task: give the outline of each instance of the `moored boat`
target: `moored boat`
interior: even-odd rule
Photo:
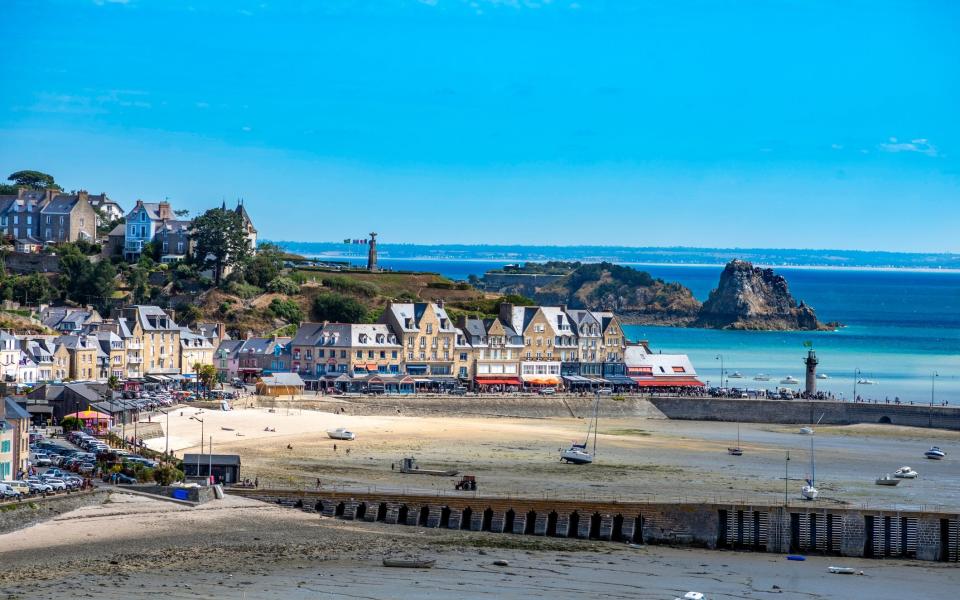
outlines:
[[[769,381],[770,377],[762,373],[758,374],[754,377],[755,382],[756,381]]]
[[[349,431],[344,428],[336,428],[338,429],[329,430],[326,432],[329,438],[338,440],[351,441],[355,440],[355,435],[353,432]]]
[[[913,479],[919,477],[919,473],[915,471],[909,466],[903,466],[894,471],[894,476],[903,479]]]
[[[899,484],[901,480],[889,474],[885,474],[875,480],[876,485],[888,486],[895,486]]]
[[[386,567],[401,568],[408,568],[427,569],[431,568],[435,565],[436,561],[432,559],[399,559],[383,558],[383,565]]]
[[[945,458],[945,454],[939,447],[935,446],[929,450],[924,453],[924,456],[929,459],[937,460],[941,460]]]
[[[733,378],[740,379],[738,378],[743,378],[743,375],[739,372],[735,371],[735,372],[727,376],[729,378],[727,379]]]
[[[804,426],[799,429],[799,433],[805,435],[812,435],[814,434],[814,430],[813,428],[808,426]]]
[[[592,455],[586,451],[586,445],[573,443],[571,447],[561,452],[560,460],[567,463],[580,465],[592,463],[593,459]]]
[[[847,567],[828,566],[828,572],[835,574],[856,574],[856,570],[852,568]]]
[[[819,379],[824,380],[829,379],[829,376],[827,374],[823,373],[820,373],[816,375],[816,378]]]
[[[789,385],[795,385],[799,384],[799,380],[789,375],[780,380],[780,384]]]

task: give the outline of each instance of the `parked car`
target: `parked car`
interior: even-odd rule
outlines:
[[[37,480],[30,479],[25,482],[28,486],[31,494],[39,494],[52,492],[53,490],[52,486],[41,481]]]
[[[597,395],[598,394],[605,395],[610,395],[614,393],[614,389],[607,387],[601,387],[596,390]]]
[[[541,395],[554,395],[556,392],[556,388],[550,387],[545,387],[541,389],[537,392]]]
[[[25,482],[13,480],[7,480],[0,483],[7,485],[22,495],[22,496],[29,495],[31,492],[29,485]]]
[[[61,479],[55,478],[48,478],[43,481],[52,487],[54,491],[62,491],[67,489],[67,485],[65,481]]]
[[[77,472],[84,473],[92,473],[96,467],[94,463],[87,462],[80,465]]]
[[[126,475],[122,473],[118,473],[116,479],[116,483],[121,484],[137,484],[138,482],[136,478]]]
[[[14,499],[19,499],[21,495],[20,493],[10,486],[6,484],[0,483],[0,498],[7,499],[7,500]]]

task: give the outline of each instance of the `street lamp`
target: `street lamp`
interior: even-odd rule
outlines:
[[[200,452],[197,456],[197,468],[196,475],[199,479],[200,475],[200,457],[203,453],[204,445],[204,436],[203,432],[204,428],[204,420],[199,418],[195,416],[191,416],[190,419],[197,421],[201,423],[201,445]]]
[[[715,358],[716,360],[720,360],[721,366],[721,388],[724,388],[724,372],[725,374],[724,367],[724,359],[722,354],[717,354]]]
[[[931,401],[930,406],[932,407],[935,402],[935,383],[936,379],[939,375],[938,372],[934,371],[931,376]]]
[[[169,455],[169,410],[165,411],[159,411],[166,416],[166,425],[165,430],[166,436],[165,451],[165,455]]]
[[[785,468],[785,483],[784,502],[785,508],[788,504],[788,500],[789,472],[789,463],[790,459],[789,450],[786,451]]]

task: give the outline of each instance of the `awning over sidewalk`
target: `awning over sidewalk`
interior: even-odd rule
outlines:
[[[521,383],[520,379],[513,377],[476,377],[475,382],[479,385],[520,385]]]
[[[690,378],[659,378],[651,379],[634,377],[633,379],[639,387],[703,387],[705,384],[696,379]]]
[[[614,385],[636,385],[635,380],[629,377],[621,375],[609,375],[604,378],[609,382]]]

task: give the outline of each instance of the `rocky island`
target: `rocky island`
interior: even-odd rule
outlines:
[[[819,322],[813,309],[802,302],[798,303],[789,292],[786,280],[771,269],[760,269],[743,260],[734,260],[726,265],[717,287],[702,305],[685,286],[655,278],[643,271],[606,262],[589,264],[556,262],[515,266],[500,272],[490,272],[472,283],[485,290],[526,295],[540,304],[613,311],[626,323],[745,330],[825,330],[837,326]]]
[[[721,274],[718,287],[711,292],[692,325],[698,327],[750,330],[821,330],[832,329],[835,325],[823,324],[819,322],[813,309],[802,302],[798,304],[789,291],[786,279],[769,268],[763,269],[741,260],[734,260],[728,263]]]

